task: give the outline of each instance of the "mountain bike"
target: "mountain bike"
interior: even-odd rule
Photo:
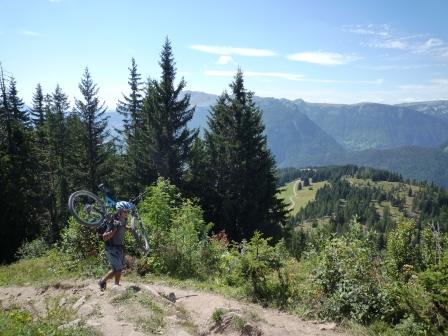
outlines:
[[[97,230],[113,219],[116,202],[109,194],[109,190],[103,184],[99,184],[99,189],[104,195],[103,199],[91,192],[86,190],[80,190],[71,194],[68,201],[68,207],[69,211],[79,224],[84,225],[93,230]],[[141,200],[142,200],[145,193],[142,193],[128,201],[132,204],[132,208],[130,212],[131,218],[131,226],[133,235],[136,240],[142,249],[147,253],[150,251],[149,240],[144,226],[141,220],[136,204]]]

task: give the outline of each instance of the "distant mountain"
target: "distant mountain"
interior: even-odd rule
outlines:
[[[263,98],[255,97],[256,104],[263,110],[263,119],[266,129],[268,144],[279,166],[289,166],[320,165],[330,163],[327,159],[336,153],[341,153],[345,150],[331,136],[327,134],[304,114],[297,107],[293,102],[285,99]],[[190,92],[192,105],[197,104],[194,117],[190,124],[191,128],[206,128],[210,107],[201,105],[206,101],[215,103],[217,96],[207,95],[202,93]]]
[[[439,100],[437,101],[427,101],[423,102],[405,103],[397,105],[402,106],[413,109],[422,113],[434,116],[448,123],[448,100]]]
[[[329,164],[332,157],[344,152],[342,146],[332,137],[325,132],[312,121],[305,114],[300,111],[296,105],[286,99],[262,98],[257,98],[256,102],[263,112],[263,120],[266,127],[266,133],[269,146],[274,155],[279,166],[293,166],[320,165]]]
[[[302,100],[294,100],[255,97],[255,101],[262,110],[268,143],[279,167],[300,167],[350,163],[395,171],[407,178],[433,181],[448,187],[448,120],[448,101],[440,101],[392,105],[365,103],[352,105],[307,103]],[[206,129],[211,106],[216,102],[217,96],[212,94],[190,91],[190,103],[196,106],[196,112],[188,127]],[[110,126],[121,127],[121,117],[115,112],[110,112]]]
[[[335,104],[319,104],[307,103],[302,100],[294,101],[304,113],[327,133],[332,136],[347,150],[384,149],[390,149],[405,146],[437,147],[448,140],[448,122],[441,122],[439,118],[402,106],[368,103],[363,103],[351,105]]]

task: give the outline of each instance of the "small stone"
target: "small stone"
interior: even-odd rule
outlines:
[[[91,305],[85,304],[78,309],[78,314],[82,316],[87,316],[91,315],[94,311],[94,309]]]
[[[60,299],[59,303],[59,307],[65,306],[64,305],[67,303],[67,299],[64,297]]]
[[[91,327],[99,327],[103,325],[99,322],[91,320],[89,320],[86,322],[86,326],[87,325]]]
[[[79,325],[81,321],[81,319],[77,319],[75,320],[74,320],[70,322],[65,324],[58,327],[58,330],[68,329],[69,328],[73,328],[79,326]]]
[[[334,331],[336,328],[336,323],[330,323],[326,324],[320,327],[320,330],[327,330]]]
[[[86,299],[86,298],[87,297],[83,296],[73,305],[73,309],[76,310],[82,305],[85,303]]]

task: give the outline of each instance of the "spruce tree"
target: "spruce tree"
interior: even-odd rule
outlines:
[[[1,134],[0,147],[0,202],[2,206],[2,235],[0,235],[0,261],[11,261],[16,250],[24,240],[34,238],[39,231],[42,223],[40,197],[40,186],[38,176],[36,154],[31,131],[28,126],[28,118],[22,100],[18,95],[15,78],[10,77],[8,89],[2,71],[0,71],[0,110],[1,114],[0,123]]]
[[[44,96],[42,90],[41,83],[37,84],[35,92],[33,96],[33,106],[31,110],[32,121],[34,126],[36,129],[41,128],[43,124],[45,119],[44,106]]]
[[[109,151],[109,145],[106,140],[109,135],[107,128],[107,119],[104,115],[106,110],[103,102],[102,104],[98,97],[98,91],[99,89],[92,79],[88,68],[86,68],[79,86],[83,99],[81,100],[75,99],[76,111],[79,115],[84,127],[82,134],[82,148],[85,156],[80,163],[86,175],[86,187],[91,191],[96,192],[99,184],[106,175],[106,169],[105,164]]]
[[[69,191],[68,166],[69,157],[74,154],[68,151],[68,142],[67,117],[69,106],[68,98],[58,84],[55,90],[51,97],[51,103],[48,107],[47,118],[45,125],[48,142],[47,160],[48,170],[48,178],[51,188],[50,188],[48,209],[50,218],[50,227],[48,233],[49,241],[54,242],[58,238],[60,229],[64,226],[67,219],[67,204]]]
[[[135,131],[141,124],[141,111],[143,104],[143,91],[142,87],[143,83],[141,80],[141,75],[138,71],[137,65],[134,58],[131,59],[131,68],[128,68],[130,72],[128,80],[130,91],[129,95],[123,95],[123,100],[119,100],[117,104],[117,112],[122,116],[123,126],[123,130],[117,130],[121,135],[122,133],[123,140],[128,147],[132,143]]]
[[[261,111],[255,104],[253,100],[253,93],[245,90],[242,71],[238,70],[234,82],[230,85],[231,95],[225,92],[219,97],[211,112],[206,133],[206,144],[210,161],[210,184],[214,192],[210,197],[213,205],[211,220],[217,225],[218,230],[225,229],[232,239],[237,240],[250,238],[257,229],[270,237],[279,238],[282,232],[281,224],[284,224],[286,213],[284,205],[277,197],[275,170],[275,162],[271,153],[267,147],[267,142],[261,117]]]
[[[138,163],[141,159],[139,150],[140,146],[143,123],[142,109],[143,105],[143,93],[141,75],[138,71],[137,65],[134,58],[132,58],[129,77],[128,79],[129,91],[128,95],[123,95],[123,99],[118,101],[117,107],[117,111],[122,117],[123,125],[123,129],[116,129],[120,136],[119,143],[121,143],[123,148],[122,155],[116,158],[118,171],[115,180],[120,184],[117,189],[128,195],[133,194],[135,195],[154,180],[153,174],[139,173],[142,165]]]
[[[177,87],[175,83],[176,69],[170,41],[167,38],[162,49],[161,56],[159,64],[162,71],[161,77],[159,81],[154,81],[148,85],[148,89],[143,108],[143,113],[146,124],[144,128],[146,132],[145,136],[149,142],[144,144],[150,151],[151,162],[159,175],[170,180],[174,184],[182,186],[187,162],[191,154],[191,146],[198,133],[198,130],[191,130],[187,127],[187,123],[191,120],[195,109],[190,107],[190,94],[185,94],[182,98],[181,94],[186,85],[183,77]]]

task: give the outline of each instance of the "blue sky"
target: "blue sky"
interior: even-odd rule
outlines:
[[[29,105],[37,83],[42,83],[45,93],[53,91],[57,83],[71,97],[79,97],[78,85],[85,66],[89,67],[94,80],[100,87],[99,95],[112,110],[123,92],[127,92],[127,78],[131,57],[135,58],[143,77],[157,78],[160,73],[158,64],[160,51],[166,35],[171,39],[179,77],[183,76],[187,82],[187,89],[218,94],[228,87],[239,65],[245,74],[247,87],[257,95],[293,99],[299,98],[313,102],[352,103],[367,101],[389,103],[443,99],[448,99],[448,1],[440,0],[413,1],[389,0],[355,1],[293,1],[281,0],[175,1],[17,0],[0,0],[1,17],[0,26],[0,61],[7,75],[15,75],[21,95]]]

